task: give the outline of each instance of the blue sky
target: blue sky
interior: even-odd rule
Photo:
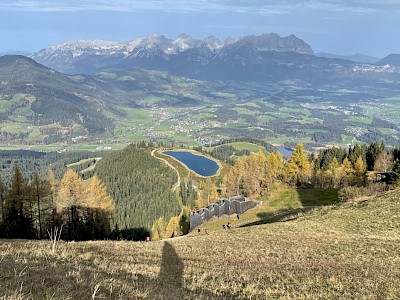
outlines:
[[[239,36],[275,32],[282,36],[294,34],[312,46],[315,52],[326,52],[345,55],[353,54],[358,52],[379,57],[383,57],[391,53],[400,53],[400,0],[329,0],[325,1],[307,0],[286,0],[279,1],[261,0],[112,0],[0,0],[0,52],[5,52],[11,49],[21,51],[37,51],[48,46],[75,39],[100,39],[116,41],[126,41],[152,34],[162,34],[169,38],[174,38],[181,33],[186,33],[198,39],[213,35],[223,40],[229,36]]]

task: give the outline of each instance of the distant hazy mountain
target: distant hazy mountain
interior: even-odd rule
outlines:
[[[314,55],[321,57],[330,58],[334,59],[335,58],[339,59],[343,59],[361,63],[373,64],[382,59],[380,58],[374,57],[358,53],[353,55],[346,56],[333,54],[327,53],[317,53]]]
[[[175,40],[169,39],[161,35],[154,35],[143,38],[139,38],[128,42],[114,42],[97,40],[85,41],[81,40],[68,42],[58,45],[49,47],[30,56],[40,63],[64,73],[80,73],[93,74],[103,69],[118,66],[152,67],[156,66],[160,69],[169,64],[171,60],[176,61],[182,57],[184,61],[193,62],[199,62],[204,65],[208,64],[211,58],[218,56],[224,56],[226,52],[230,52],[234,49],[249,45],[255,50],[261,52],[269,51],[286,52],[293,52],[305,54],[313,54],[311,47],[303,41],[293,35],[286,37],[281,37],[274,33],[259,36],[231,37],[222,42],[213,36],[208,37],[202,40],[194,39],[184,34],[179,35]]]
[[[365,61],[373,59],[360,55],[353,56],[352,60],[340,58],[329,58],[315,56],[310,46],[300,39],[293,35],[282,37],[274,33],[257,36],[253,35],[242,37],[231,37],[222,42],[213,36],[200,40],[192,38],[188,35],[182,34],[173,40],[161,35],[154,35],[126,42],[92,41],[72,41],[43,49],[30,57],[47,66],[68,74],[72,73],[95,74],[107,69],[122,70],[143,69],[165,71],[175,75],[204,80],[231,80],[264,81],[297,80],[310,83],[327,82],[335,81],[340,83],[347,83],[352,81],[387,80],[399,82],[399,68],[394,66],[388,67],[366,64]],[[363,61],[359,63],[353,60]]]
[[[0,52],[0,56],[9,55],[21,55],[28,56],[29,54],[29,52],[25,51],[11,50],[13,49],[5,51],[4,52]]]
[[[381,60],[377,62],[377,65],[386,65],[399,66],[400,68],[400,54],[391,54]]]

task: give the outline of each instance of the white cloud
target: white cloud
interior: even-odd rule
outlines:
[[[126,11],[157,10],[175,12],[194,12],[198,11],[217,12],[228,12],[251,13],[267,15],[272,14],[283,14],[293,10],[295,8],[319,9],[331,11],[354,10],[355,13],[366,13],[388,9],[400,10],[400,0],[327,0],[323,1],[313,0],[284,0],[280,1],[272,0],[112,0],[71,0],[67,1],[63,0],[2,0],[0,3],[0,10],[48,11],[85,11],[89,10],[108,11]]]

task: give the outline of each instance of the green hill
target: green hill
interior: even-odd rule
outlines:
[[[400,224],[398,217],[400,213],[400,189],[382,196],[364,201],[348,203],[316,210],[292,221],[218,231],[159,242],[90,242],[74,243],[58,242],[56,251],[52,252],[50,241],[0,241],[0,262],[1,266],[0,297],[7,299],[63,299],[68,298],[85,299],[89,298],[126,299],[367,299],[398,299],[400,295],[400,267],[399,260]]]
[[[13,132],[7,127],[14,126],[14,132],[19,138],[32,141],[51,136],[52,138],[42,141],[47,143],[61,140],[66,137],[70,139],[78,135],[97,134],[113,130],[115,125],[113,120],[104,115],[102,111],[117,112],[114,108],[110,107],[104,99],[108,98],[102,94],[107,93],[96,82],[82,76],[81,82],[77,82],[75,77],[64,75],[41,65],[24,56],[1,56],[0,61],[0,80],[1,84],[0,101],[0,121],[5,123],[9,126],[1,129],[5,132]]]

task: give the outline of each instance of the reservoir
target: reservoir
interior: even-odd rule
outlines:
[[[287,157],[287,158],[291,156],[293,151],[293,150],[287,148],[283,146],[279,146],[277,147],[276,147],[279,151],[283,157]]]
[[[214,161],[202,156],[193,154],[193,153],[186,151],[164,151],[162,153],[173,157],[185,165],[191,170],[200,175],[205,176],[212,176],[216,174],[219,168],[218,164]]]

